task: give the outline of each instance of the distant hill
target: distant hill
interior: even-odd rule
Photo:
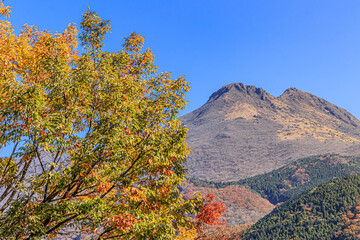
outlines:
[[[243,239],[260,239],[264,240],[269,239],[291,239],[295,240],[304,239],[357,239],[360,237],[359,233],[360,209],[360,176],[350,176],[336,179],[321,185],[308,192],[277,207],[269,214],[252,226]]]
[[[277,169],[300,158],[332,152],[347,155],[360,155],[360,121],[345,110],[309,93],[292,88],[287,89],[280,97],[274,97],[261,88],[245,85],[241,83],[234,83],[223,87],[211,95],[207,103],[198,109],[181,117],[182,122],[189,128],[187,143],[194,149],[189,156],[186,166],[189,170],[189,176],[205,180],[222,181],[236,181]]]
[[[342,156],[338,154],[323,154],[300,159],[268,173],[232,182],[209,182],[197,179],[190,179],[188,180],[198,187],[219,188],[223,188],[230,185],[240,185],[249,188],[258,193],[264,198],[268,199],[273,204],[278,204],[296,196],[320,184],[336,178],[356,174],[356,175],[360,174],[360,157],[350,156]]]
[[[269,209],[268,205],[263,201],[259,201],[260,197],[270,201],[271,204],[275,205],[279,203],[284,202],[301,194],[319,185],[335,178],[351,175],[360,175],[360,157],[348,156],[343,156],[336,154],[323,154],[300,159],[268,173],[233,182],[209,182],[193,178],[188,180],[193,186],[191,189],[205,193],[214,191],[215,195],[220,195],[219,200],[223,200],[232,214],[227,218],[231,224],[247,223],[245,220],[250,219],[248,222],[255,222],[268,213],[262,209]],[[244,208],[246,201],[256,202],[255,207],[251,208],[252,212],[250,215]],[[236,205],[226,204],[231,198],[239,203]],[[243,192],[250,192],[248,189],[252,190],[251,194],[244,195]],[[225,190],[230,188],[234,189],[232,192]],[[247,189],[240,191],[236,189]],[[254,191],[260,195],[254,194]],[[256,199],[252,199],[254,195]],[[239,209],[235,209],[237,205]]]
[[[238,185],[244,185],[261,194],[261,196],[269,200],[273,204],[277,204],[286,201],[303,193],[323,183],[336,178],[351,175],[360,174],[360,157],[348,156],[341,156],[337,154],[324,154],[305,158],[298,160],[283,167],[272,171],[271,172],[235,182]]]

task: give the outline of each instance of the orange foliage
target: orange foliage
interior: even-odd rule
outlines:
[[[5,17],[9,17],[9,15],[11,12],[10,8],[12,8],[8,6],[4,6],[4,0],[1,0],[0,3],[0,15],[4,16]]]
[[[263,198],[259,195],[249,190],[242,186],[230,185],[224,188],[214,189],[216,188],[200,187],[195,187],[193,183],[184,182],[182,185],[182,192],[185,198],[186,199],[190,199],[193,195],[194,192],[199,192],[205,195],[211,192],[214,194],[216,201],[225,203],[227,211],[224,213],[224,217],[229,225],[240,224],[254,222],[258,219],[272,211],[275,206],[267,200]]]
[[[128,230],[133,227],[133,224],[137,221],[134,216],[133,214],[119,214],[117,215],[113,215],[113,216],[108,218],[108,221],[104,223],[104,227],[111,227],[115,229]]]
[[[247,230],[248,229],[252,226],[251,222],[246,224],[227,226],[225,226],[220,229],[217,227],[209,227],[207,232],[206,233],[206,234],[201,235],[197,238],[195,239],[200,240],[238,240],[242,238]]]
[[[200,235],[204,234],[206,231],[208,226],[215,226],[219,227],[225,225],[226,221],[227,220],[221,219],[222,214],[225,212],[225,204],[214,201],[215,197],[213,193],[208,193],[204,198],[204,206],[196,217],[196,220],[195,227]]]
[[[340,239],[341,239],[345,236],[349,236],[349,235],[357,238],[358,240],[360,237],[360,221],[359,223],[360,215],[360,202],[359,202],[349,209],[347,213],[343,215],[342,216],[343,225],[342,227],[342,231],[336,233],[336,236]]]

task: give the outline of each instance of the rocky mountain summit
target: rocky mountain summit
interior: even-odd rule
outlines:
[[[360,155],[360,121],[348,112],[341,108],[309,93],[292,88],[287,89],[280,97],[274,97],[261,88],[253,86],[247,86],[241,83],[234,83],[225,86],[212,94],[207,102],[200,108],[181,117],[182,123],[186,125],[189,129],[187,141],[189,145],[193,150],[189,156],[186,166],[189,170],[189,176],[206,180],[219,181],[234,181],[273,170],[302,157],[332,152],[347,155]]]

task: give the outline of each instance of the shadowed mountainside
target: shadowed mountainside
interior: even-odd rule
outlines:
[[[182,123],[189,128],[187,143],[194,149],[189,156],[186,166],[189,170],[189,176],[206,180],[219,181],[234,181],[274,170],[299,158],[331,152],[347,155],[360,155],[360,121],[345,110],[309,93],[292,88],[287,89],[281,96],[275,97],[260,88],[245,85],[241,83],[234,83],[225,86],[211,95],[207,103],[198,109],[181,117]]]
[[[197,179],[188,179],[188,183],[182,184],[182,192],[188,194],[189,190],[202,192],[204,194],[211,192],[217,197],[218,201],[225,203],[229,215],[224,215],[230,224],[240,224],[250,222],[254,223],[262,217],[266,215],[271,209],[269,202],[274,206],[284,202],[295,198],[319,185],[336,178],[360,174],[360,157],[348,156],[343,156],[336,154],[326,154],[322,155],[313,156],[297,160],[280,168],[265,174],[259,175],[233,182],[209,182]]]
[[[345,239],[360,239],[359,215],[360,209],[360,176],[347,176],[349,177],[339,178],[334,180],[320,185],[308,192],[277,207],[269,214],[260,220],[250,228],[243,239],[255,240],[256,239]]]

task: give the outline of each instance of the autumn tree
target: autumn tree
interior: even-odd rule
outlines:
[[[204,239],[210,240],[223,239],[227,239],[227,235],[223,234],[224,230],[222,227],[225,225],[226,221],[225,219],[222,219],[222,215],[225,211],[225,204],[216,201],[213,193],[208,193],[210,194],[205,195],[203,199],[203,205],[200,211],[197,215],[195,219],[195,228],[197,231],[197,239]]]
[[[184,201],[178,190],[178,186],[184,179],[185,170],[183,164],[189,151],[185,142],[186,132],[176,114],[185,107],[184,94],[190,88],[182,76],[173,80],[170,73],[160,73],[154,64],[154,56],[150,49],[143,49],[144,38],[134,32],[126,38],[121,50],[117,52],[108,52],[103,49],[104,36],[111,31],[109,21],[101,20],[95,12],[88,10],[83,17],[79,37],[75,25],[69,25],[63,33],[53,34],[46,31],[40,31],[34,26],[25,25],[19,35],[15,34],[11,23],[4,18],[11,12],[1,1],[0,12],[3,16],[0,25],[0,147],[9,149],[0,160],[0,238],[5,239],[36,239],[42,237],[49,239],[68,234],[81,232],[95,239],[173,239],[182,232],[184,236],[194,237],[187,231],[195,226],[188,216],[196,214],[202,203],[200,197]],[[77,45],[79,40],[83,48],[83,53],[79,54]]]
[[[342,215],[341,230],[335,233],[336,239],[359,239],[360,237],[360,202],[358,202],[347,211],[347,213]]]

